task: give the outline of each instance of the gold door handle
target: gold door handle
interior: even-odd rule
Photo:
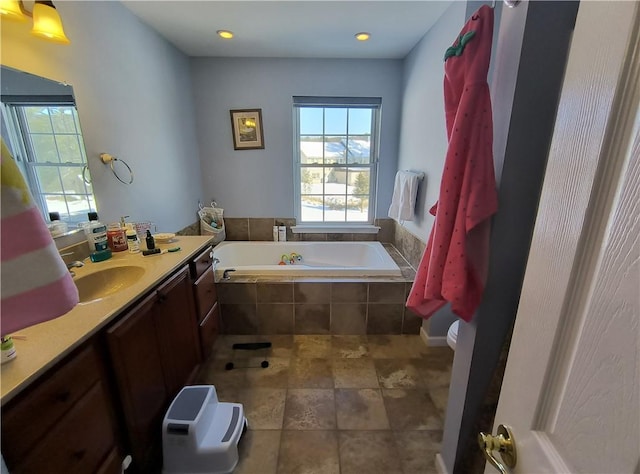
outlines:
[[[495,468],[503,474],[508,474],[506,467],[512,468],[516,466],[517,458],[515,440],[510,427],[500,424],[497,429],[497,435],[495,436],[481,432],[478,434],[478,441],[479,445],[482,450],[485,457]],[[504,465],[495,458],[494,451],[498,451],[502,460]]]

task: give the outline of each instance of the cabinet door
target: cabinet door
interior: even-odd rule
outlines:
[[[216,302],[213,307],[200,324],[200,338],[203,355],[203,360],[209,357],[212,351],[214,343],[219,331],[219,304]]]
[[[156,295],[154,294],[143,300],[116,324],[107,331],[107,339],[116,376],[127,428],[130,438],[135,463],[145,466],[152,455],[151,448],[158,446],[161,433],[161,424],[169,396],[165,383],[165,378],[161,361],[160,347],[156,333],[154,318]]]
[[[198,328],[194,308],[190,282],[188,276],[188,267],[184,268],[157,289],[158,300],[154,314],[161,348],[161,353],[168,393],[173,397],[186,384],[192,379],[200,361],[200,350],[198,338]]]
[[[198,321],[201,322],[209,312],[217,300],[217,295],[212,267],[209,267],[194,284],[194,292],[196,303],[196,309],[198,316]]]

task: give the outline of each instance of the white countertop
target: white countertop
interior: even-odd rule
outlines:
[[[20,330],[16,334],[24,336],[25,340],[14,340],[17,357],[11,361],[0,366],[1,404],[5,404],[38,377],[115,318],[132,303],[157,285],[174,271],[187,263],[213,239],[209,236],[177,236],[171,243],[155,245],[161,249],[180,247],[181,251],[143,257],[141,253],[114,252],[112,258],[103,262],[94,263],[87,259],[83,267],[73,269],[76,274],[76,278],[103,269],[116,266],[131,265],[142,266],[145,270],[144,275],[135,283],[110,296],[87,303],[81,303],[64,315],[55,319]]]

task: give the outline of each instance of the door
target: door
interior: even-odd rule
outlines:
[[[518,458],[513,473],[558,473],[571,472],[624,473],[639,472],[640,434],[640,202],[640,117],[638,110],[640,91],[640,67],[639,4],[635,2],[581,2],[579,9],[526,272],[493,433],[500,423],[512,427]],[[485,473],[496,472],[488,463]]]

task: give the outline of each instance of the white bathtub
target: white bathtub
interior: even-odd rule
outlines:
[[[275,276],[316,276],[329,277],[401,276],[400,269],[380,242],[288,242],[233,241],[220,243],[214,249],[213,256],[220,261],[215,263],[216,279],[221,278],[225,270],[236,269],[230,276],[264,275]],[[294,252],[303,258],[290,265],[278,265],[283,255],[290,255]]]

